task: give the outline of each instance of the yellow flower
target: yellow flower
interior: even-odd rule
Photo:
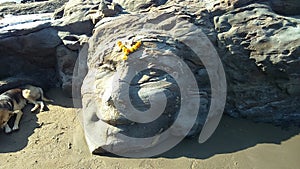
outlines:
[[[128,59],[128,56],[127,55],[123,55],[122,58],[124,61]]]
[[[122,44],[122,42],[121,41],[117,41],[117,44],[120,48]]]
[[[131,53],[130,49],[126,48],[125,52],[124,53],[125,55],[129,55],[127,54]]]
[[[124,46],[121,48],[123,52],[124,52],[128,49]]]
[[[129,48],[126,47],[121,41],[117,41],[117,44],[122,51],[124,55],[123,54],[122,59],[125,60],[123,61],[128,60],[128,56],[131,52],[132,53],[138,49],[142,44],[142,43],[141,41],[137,41],[134,45]]]
[[[138,49],[141,45],[143,43],[141,41],[137,41],[135,45]]]
[[[131,48],[127,49],[131,52],[130,53],[134,52],[134,50],[132,46]]]
[[[132,46],[133,51],[137,50],[138,47],[135,45]]]

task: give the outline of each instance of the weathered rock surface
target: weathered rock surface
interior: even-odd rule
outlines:
[[[16,15],[36,14],[43,13],[49,13],[53,12],[58,8],[68,1],[69,0],[48,0],[50,1],[38,2],[28,3],[22,4],[8,3],[4,3],[0,4],[0,13]]]
[[[57,30],[50,27],[51,21],[43,18],[47,16],[42,15],[40,19],[37,15],[35,24],[31,24],[32,21],[25,18],[21,16],[16,19],[16,22],[12,23],[7,22],[4,18],[2,23],[8,24],[3,26],[0,30],[0,51],[1,55],[0,59],[1,75],[0,79],[4,78],[18,76],[22,76],[31,77],[33,80],[41,82],[45,85],[50,86],[56,86],[58,79],[56,75],[56,58],[54,57],[56,53],[55,48],[61,43],[61,39],[57,36]]]
[[[33,80],[43,82],[43,86],[61,86],[66,93],[71,96],[72,84],[72,76],[78,53],[83,44],[88,39],[87,35],[91,34],[92,28],[90,19],[85,22],[80,22],[79,20],[72,22],[63,21],[63,19],[59,20],[55,20],[51,19],[52,14],[47,13],[45,14],[25,15],[13,16],[5,16],[0,22],[0,32],[1,70],[1,78],[25,75]],[[63,22],[65,24],[59,24]]]
[[[203,71],[204,67],[201,61],[191,49],[180,42],[175,41],[181,38],[187,38],[187,41],[199,42],[198,47],[205,48],[211,41],[202,39],[203,35],[200,30],[189,28],[189,23],[179,16],[177,17],[171,13],[162,13],[160,14],[150,13],[146,15],[138,15],[122,16],[99,25],[96,29],[92,37],[89,41],[89,48],[85,48],[79,58],[81,63],[81,58],[87,60],[88,71],[83,81],[81,92],[82,96],[82,118],[87,140],[90,150],[99,153],[99,147],[117,153],[131,153],[137,151],[145,151],[145,147],[151,151],[155,147],[165,141],[166,138],[178,137],[184,138],[187,134],[193,135],[199,132],[205,121],[208,112],[209,102],[208,93],[210,93],[208,75]],[[143,46],[137,51],[129,56],[128,61],[123,61],[121,55],[116,46],[116,41],[122,39],[128,43],[139,40],[143,41]],[[128,119],[137,111],[144,117],[152,118],[154,112],[162,114],[158,118],[153,121],[142,123],[137,122]],[[178,60],[176,60],[176,56],[186,59],[192,76],[185,74],[185,69],[178,67]],[[199,79],[199,83],[202,87],[198,92],[197,87],[197,82],[195,81],[196,86],[190,88],[185,85],[186,89],[178,88],[184,84],[194,80],[188,78],[194,76]],[[195,104],[199,92],[202,94],[201,103],[199,110],[189,104]],[[184,90],[191,92],[195,92],[195,97],[184,98]],[[142,29],[151,29],[159,29],[155,32],[138,32]],[[192,114],[180,115],[180,108],[185,109]],[[132,140],[132,137],[145,138],[144,140]],[[126,30],[120,29],[115,33],[119,27],[127,27]],[[165,137],[155,136],[163,132]],[[172,36],[160,31],[171,32]],[[186,102],[180,104],[180,100],[185,100]],[[195,122],[195,127],[189,132]],[[172,76],[165,71],[172,72]],[[171,126],[173,126],[171,130],[166,130]],[[166,101],[166,107],[164,107],[164,101]],[[154,109],[148,113],[148,109]],[[138,67],[142,68],[140,73]],[[194,111],[198,112],[195,114],[191,113]],[[163,108],[161,113],[160,105]],[[94,126],[98,126],[96,130]]]
[[[278,124],[294,123],[299,124],[300,117],[299,110],[299,48],[300,44],[298,35],[299,19],[281,16],[275,13],[268,4],[257,4],[252,1],[226,1],[210,8],[206,7],[206,11],[203,7],[181,10],[180,4],[175,7],[170,7],[170,3],[166,3],[167,7],[158,7],[164,11],[180,11],[178,15],[187,14],[186,18],[190,19],[200,26],[206,22],[208,26],[204,27],[204,32],[209,33],[210,38],[216,46],[227,74],[228,88],[228,99],[225,112],[232,116],[248,118],[262,122],[270,122]],[[142,145],[149,145],[148,149],[155,145],[153,140],[142,144],[135,142],[131,142],[125,137],[120,136],[120,132],[137,137],[146,137],[166,130],[164,125],[172,123],[172,118],[161,116],[159,120],[154,122],[152,127],[131,123],[122,112],[118,111],[115,104],[121,100],[117,93],[122,93],[122,91],[109,91],[113,82],[114,72],[119,69],[127,75],[130,65],[118,64],[120,60],[113,60],[114,56],[108,48],[113,48],[112,42],[118,39],[124,30],[119,28],[118,23],[125,27],[127,23],[136,20],[134,26],[127,27],[126,34],[133,34],[137,31],[130,31],[142,20],[131,14],[125,18],[98,23],[93,37],[89,42],[89,50],[83,53],[87,54],[88,72],[86,78],[83,82],[82,94],[83,98],[83,118],[87,140],[91,150],[104,151],[98,147],[118,152],[137,151],[143,149]],[[178,96],[172,86],[174,81],[164,84],[160,80],[148,81],[155,78],[146,73],[139,76],[137,81],[145,79],[145,83],[140,83],[127,82],[135,94],[130,98],[137,109],[145,109],[149,103],[148,95],[153,95],[161,90],[166,89],[176,97]],[[194,65],[196,71],[195,75],[198,80],[203,82],[204,77],[196,76],[205,73],[205,69],[199,64]],[[208,110],[210,92],[206,85],[208,81],[204,81],[206,87],[200,88],[209,94],[202,109]],[[198,132],[204,122],[206,115],[197,119]],[[153,22],[157,24],[164,24],[163,14],[161,20],[154,17]],[[152,41],[151,47],[155,49],[164,48]],[[102,129],[101,133],[95,134],[94,125]],[[163,79],[164,75],[158,73],[156,78]],[[182,57],[194,55],[187,51]],[[147,87],[150,81],[156,88]],[[175,109],[166,109],[167,112],[176,112]],[[141,135],[140,128],[145,127]],[[148,20],[145,25],[153,23]],[[109,30],[112,25],[114,32]],[[130,9],[120,2],[126,9]],[[172,105],[179,104],[174,101]],[[173,118],[175,114],[169,113]],[[163,52],[158,54],[163,57]],[[127,110],[125,105],[123,109]],[[138,31],[140,27],[136,27]]]
[[[53,17],[57,19],[51,24],[55,29],[59,31],[58,35],[62,40],[64,46],[57,48],[57,52],[58,70],[59,76],[62,82],[62,87],[64,91],[70,95],[72,94],[72,84],[73,72],[78,53],[82,46],[88,39],[92,34],[93,29],[95,24],[100,20],[106,17],[112,17],[117,15],[123,11],[120,5],[106,1],[102,0],[84,1],[86,0],[71,0],[55,12]]]
[[[69,2],[65,4],[65,6],[57,11],[54,17],[59,19],[62,15],[62,19],[61,19],[53,24],[53,26],[57,26],[59,30],[66,31],[76,34],[82,34],[91,35],[92,31],[94,27],[94,24],[105,17],[110,17],[114,16],[118,14],[122,11],[121,7],[114,3],[112,3],[102,0],[84,1],[86,0],[70,0]],[[59,28],[62,27],[62,29]]]
[[[115,2],[119,4],[125,9],[128,11],[133,12],[137,12],[141,10],[144,10],[150,7],[156,7],[164,4],[168,1],[166,0],[116,0],[112,1]]]
[[[229,87],[227,113],[234,116],[250,118],[257,121],[281,123],[300,120],[299,108],[300,90],[300,71],[299,67],[300,63],[299,59],[300,41],[300,20],[295,18],[288,18],[274,13],[269,6],[261,4],[252,4],[228,12],[221,16],[215,17],[215,27],[218,32],[218,36],[220,47],[224,47],[228,52],[221,55],[227,74]]]

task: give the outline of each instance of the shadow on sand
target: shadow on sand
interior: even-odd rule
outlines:
[[[283,129],[270,124],[256,123],[249,120],[243,119],[235,119],[228,116],[224,115],[218,127],[214,133],[205,143],[199,144],[197,137],[185,139],[179,144],[170,150],[162,154],[156,156],[151,158],[169,158],[171,159],[184,157],[198,159],[207,159],[215,155],[222,154],[232,153],[244,150],[255,146],[259,144],[264,144],[266,143],[279,145],[283,142],[291,138],[300,133],[300,127],[291,127],[288,129]],[[108,152],[98,155],[111,157],[118,158],[124,158]]]
[[[160,155],[159,157],[171,158],[186,157],[200,159],[204,159],[209,158],[217,154],[222,154],[231,153],[247,149],[255,146],[259,144],[268,143],[280,145],[282,141],[283,142],[300,133],[300,128],[296,127],[290,127],[289,129],[283,130],[282,128],[274,126],[270,124],[255,123],[248,120],[242,119],[234,119],[227,116],[223,116],[221,121],[216,131],[205,143],[201,144],[197,143],[197,138],[186,139],[172,149],[165,153]]]
[[[4,153],[15,152],[19,151],[26,147],[28,144],[28,138],[33,134],[35,129],[40,127],[36,113],[31,113],[30,109],[34,106],[30,104],[26,106],[23,110],[24,114],[23,115],[19,125],[20,129],[17,131],[13,132],[9,134],[6,134],[2,131],[0,131],[0,153]],[[48,91],[47,91],[45,95],[49,98],[54,100],[54,103],[50,103],[50,104],[55,105],[56,105],[68,108],[73,107],[72,98],[69,98],[65,96],[61,89],[57,88],[55,88]],[[11,119],[10,118],[9,125],[13,127],[13,124],[15,117]],[[49,103],[46,103],[46,105],[49,105]],[[47,113],[47,111],[45,112],[41,112],[43,113]]]
[[[54,88],[50,89],[50,90],[45,93],[47,94],[45,94],[47,98],[51,99],[55,102],[50,104],[55,105],[67,108],[74,108],[73,99],[71,97],[67,97],[65,93],[63,92],[61,88]]]
[[[39,124],[37,122],[37,117],[35,113],[31,113],[30,110],[33,106],[26,106],[23,110],[24,113],[21,120],[19,125],[20,129],[17,131],[13,132],[9,134],[5,134],[5,133],[1,131],[0,134],[0,153],[3,153],[16,152],[26,147],[28,143],[28,137],[32,135],[34,132],[35,128],[39,128]],[[15,118],[11,118],[8,125],[13,126],[13,122]]]

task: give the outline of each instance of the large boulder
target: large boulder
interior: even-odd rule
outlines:
[[[298,68],[299,62],[299,19],[282,16],[274,12],[274,8],[269,5],[269,0],[260,4],[250,0],[229,0],[227,1],[207,1],[198,6],[197,2],[190,6],[184,1],[179,1],[177,6],[172,6],[175,2],[168,1],[165,6],[161,6],[156,9],[150,9],[158,14],[151,13],[136,15],[127,15],[109,19],[98,22],[92,37],[82,50],[75,70],[76,74],[75,78],[77,83],[73,86],[75,90],[74,96],[82,97],[82,102],[78,103],[82,108],[81,116],[88,145],[91,151],[95,153],[101,153],[108,151],[119,154],[131,156],[133,152],[139,152],[141,156],[146,155],[165,141],[165,137],[159,137],[160,133],[165,133],[172,125],[178,114],[179,103],[177,98],[181,96],[176,79],[165,71],[159,71],[151,67],[157,61],[164,63],[165,50],[172,56],[179,56],[185,60],[197,81],[202,96],[200,101],[199,114],[195,121],[188,118],[186,122],[176,123],[178,129],[168,133],[170,137],[177,136],[195,135],[199,132],[205,123],[212,100],[211,86],[206,68],[203,63],[193,57],[197,54],[206,52],[193,52],[188,48],[172,38],[155,31],[150,34],[144,33],[145,28],[149,29],[156,25],[154,30],[168,30],[171,35],[174,30],[179,33],[184,30],[180,23],[196,25],[195,30],[190,30],[190,34],[185,34],[181,37],[188,37],[194,33],[193,31],[203,29],[218,51],[226,72],[228,88],[226,108],[225,112],[234,117],[248,118],[260,122],[269,122],[281,125],[288,124],[299,124],[300,119],[299,104],[300,97],[299,78],[300,73]],[[134,112],[146,112],[154,105],[164,104],[164,97],[168,100],[167,107],[159,118],[150,123],[140,123],[134,122],[127,113]],[[130,55],[127,61],[122,60],[122,52],[118,51],[116,43],[118,39],[130,46],[138,40],[143,40],[142,48]],[[140,11],[141,9],[127,2],[117,1],[128,11]],[[174,67],[169,60],[164,67],[172,71],[180,72],[180,67]],[[186,131],[188,125],[191,121],[196,122],[188,134],[179,131]],[[143,65],[148,68],[143,71],[138,71],[133,68],[137,65]],[[150,138],[140,142],[130,138]],[[193,39],[193,45],[199,43],[195,35]],[[131,77],[131,73],[135,71],[140,72]],[[199,45],[200,49],[207,51],[204,46]],[[157,100],[153,104],[153,96]],[[124,93],[130,96],[124,98]],[[165,96],[160,96],[161,91]],[[214,69],[216,73],[220,69]],[[179,17],[175,20],[173,16]],[[156,59],[151,58],[158,55]],[[163,11],[163,15],[158,11]]]
[[[300,106],[300,71],[299,67],[300,63],[299,59],[300,43],[300,20],[295,18],[281,16],[273,12],[269,6],[264,4],[253,4],[235,9],[220,16],[214,18],[216,28],[218,35],[219,48],[224,50],[220,53],[226,70],[229,87],[227,106],[226,112],[235,117],[243,117],[262,122],[270,122],[278,124],[286,124],[295,122],[299,125],[300,118],[300,114],[299,110]]]
[[[216,53],[206,36],[192,24],[187,22],[184,16],[177,16],[171,13],[162,13],[158,12],[141,15],[131,15],[121,16],[111,20],[100,22],[89,42],[81,51],[78,62],[78,76],[83,77],[81,91],[82,101],[82,110],[81,115],[86,138],[90,150],[95,153],[102,153],[107,151],[126,156],[150,156],[168,149],[173,146],[186,136],[199,133],[206,119],[210,103],[211,92],[209,79],[205,67],[197,55],[207,58],[212,58]],[[133,45],[139,40],[143,42],[142,47],[128,56],[128,60],[124,61],[116,43],[119,39],[126,45]],[[182,39],[197,47],[197,52],[193,50],[182,41]],[[214,71],[218,69],[213,62],[208,62]],[[181,62],[182,58],[186,62]],[[84,72],[83,76],[79,72]],[[81,64],[85,62],[87,65]]]
[[[74,66],[77,59],[78,53],[84,44],[92,34],[95,24],[100,20],[106,17],[112,17],[117,15],[122,12],[122,8],[117,4],[102,0],[95,0],[91,1],[83,0],[71,0],[60,8],[54,13],[55,21],[50,25],[58,31],[58,35],[62,41],[64,43],[56,48],[56,54],[58,69],[59,76],[62,84],[61,84],[63,91],[71,97],[72,91],[72,83]]]
[[[55,56],[56,52],[55,47],[61,44],[61,40],[58,36],[58,31],[50,27],[50,20],[46,18],[50,16],[46,15],[42,14],[43,15],[33,15],[30,17],[21,16],[17,16],[9,18],[5,18],[0,22],[3,26],[0,30],[0,51],[1,55],[0,60],[0,77],[1,79],[9,77],[22,76],[31,77],[33,80],[41,82],[49,87],[57,85],[58,79],[56,73],[56,64],[57,64]]]
[[[52,25],[57,27],[58,30],[71,32],[71,33],[79,35],[82,34],[91,35],[93,30],[94,26],[97,22],[105,17],[111,17],[115,16],[121,12],[122,12],[122,8],[118,4],[109,2],[104,0],[91,0],[93,1],[85,0],[70,0],[61,8],[55,13],[54,18],[61,18]]]

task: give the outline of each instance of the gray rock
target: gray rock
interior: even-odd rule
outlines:
[[[54,11],[53,18],[56,19],[61,19],[63,17],[65,5],[62,6]]]
[[[60,31],[65,32],[69,32],[73,34],[78,34],[76,35],[84,34],[88,36],[90,36],[94,27],[90,19],[86,18],[80,18],[80,16],[79,14],[77,18],[75,13],[73,16],[67,16],[53,22],[51,26],[57,30]]]
[[[55,57],[49,58],[47,59],[48,63],[47,67],[46,65],[45,58],[44,59],[37,57],[25,55],[21,55],[19,54],[17,55],[1,55],[0,60],[0,79],[2,80],[6,78],[13,77],[25,77],[28,79],[30,79],[39,83],[39,86],[52,87],[54,87],[59,84],[59,80],[56,73],[56,61]],[[45,65],[39,65],[39,63],[43,64]]]
[[[276,13],[284,15],[300,15],[300,9],[299,11],[300,5],[300,1],[296,0],[270,0],[271,7]]]
[[[164,4],[168,1],[166,0],[115,0],[113,1],[119,4],[126,10],[132,12],[138,12],[138,11],[146,9],[150,7],[156,7]]]
[[[108,2],[102,0],[86,1],[85,0],[79,1],[75,0],[71,0],[57,11],[54,17],[58,19],[53,23],[52,22],[52,27],[59,31],[58,35],[62,40],[63,45],[58,47],[56,50],[56,54],[58,63],[58,68],[59,76],[61,80],[63,90],[71,96],[72,92],[72,86],[73,72],[78,54],[78,52],[82,47],[92,33],[95,24],[100,20],[105,17],[111,17],[117,15],[120,11],[120,6],[114,3],[112,4]]]
[[[94,25],[95,24],[100,20],[105,17],[111,17],[116,15],[121,12],[121,10],[120,6],[115,3],[110,3],[103,0],[86,1],[86,0],[79,1],[75,0],[70,0],[69,2],[64,5],[63,9],[60,9],[55,16],[56,18],[60,18],[54,23],[53,24],[58,30],[71,32],[73,34],[85,34],[89,36],[93,33],[92,32]],[[62,18],[59,16],[63,15],[63,17]]]
[[[57,32],[55,29],[51,28],[47,28],[36,32],[33,32],[29,34],[25,34],[22,36],[17,36],[7,37],[3,39],[0,40],[1,48],[0,50],[5,54],[15,53],[33,55],[42,57],[44,56],[48,56],[53,54],[53,49],[61,43],[61,39],[58,37]],[[10,45],[13,44],[15,45]]]
[[[72,97],[72,87],[73,73],[78,55],[79,51],[87,41],[88,37],[85,35],[78,35],[70,34],[70,32],[58,32],[58,36],[62,39],[63,44],[57,47],[56,48],[57,68],[58,74],[59,72],[59,77],[61,82],[61,86],[63,90],[68,96]]]
[[[227,80],[229,84],[229,89],[226,113],[236,117],[243,117],[262,122],[270,122],[278,124],[283,124],[297,121],[299,125],[299,110],[300,106],[299,101],[300,97],[299,92],[300,79],[299,62],[300,40],[300,19],[284,17],[273,12],[269,6],[261,4],[252,4],[247,6],[235,9],[220,16],[215,17],[215,27],[218,32],[219,47],[226,49],[219,55],[222,57],[227,75]]]
[[[142,32],[138,32],[143,28],[147,29],[151,27],[158,28],[174,33],[175,39],[187,37],[188,41],[195,42],[198,47],[208,47],[209,41],[196,39],[203,37],[200,31],[196,29],[186,30],[189,24],[180,17],[176,17],[170,13],[158,14],[151,13],[147,15],[131,15],[121,16],[111,20],[98,24],[93,35],[89,41],[88,46],[81,51],[79,63],[86,61],[88,66],[83,68],[88,71],[82,82],[81,92],[82,98],[82,119],[87,142],[90,149],[93,152],[104,149],[119,154],[139,152],[147,156],[147,150],[152,151],[168,139],[183,138],[188,135],[194,135],[200,131],[206,119],[210,102],[210,89],[209,80],[206,73],[196,73],[205,68],[192,50],[185,45],[175,40],[159,31],[150,33]],[[115,44],[118,39],[123,39],[129,43],[138,39],[143,40],[143,47],[136,52],[129,55],[128,62],[121,59],[121,54],[118,50]],[[178,83],[182,84],[192,81],[187,74],[182,74],[185,68],[176,65],[180,63],[168,59],[177,56],[187,60],[186,64],[201,85],[200,92],[197,87],[191,88],[187,87],[179,90]],[[172,76],[163,71],[155,69],[150,69],[152,64],[159,65],[165,70],[172,72]],[[182,90],[190,90],[196,96],[185,98]],[[147,118],[157,117],[155,113],[162,113],[156,120],[150,121],[143,121]],[[140,72],[133,77],[136,71],[136,66],[142,66],[145,70]],[[137,111],[144,112],[142,116],[137,117],[129,115]],[[204,93],[203,98],[197,102],[199,92]],[[185,106],[185,115],[182,115],[179,110]],[[211,57],[209,50],[201,55]],[[146,138],[142,141],[132,140],[132,138]],[[166,100],[167,101],[163,111],[159,110]],[[142,120],[144,123],[134,122],[136,120]],[[161,133],[165,133],[163,137],[157,136]],[[185,102],[180,102],[180,98],[184,98]],[[121,26],[128,29],[117,29]],[[196,105],[200,102],[199,111]],[[192,33],[199,34],[196,38]],[[184,34],[189,30],[191,34]],[[127,35],[126,39],[123,35]],[[155,111],[147,111],[153,109]],[[196,115],[192,113],[196,111]],[[81,72],[80,69],[76,72]]]
[[[62,39],[63,44],[69,49],[73,51],[77,51],[77,52],[82,48],[83,44],[87,42],[89,38],[88,36],[84,35],[80,35],[72,34],[69,32],[58,32],[58,36]]]
[[[32,18],[23,16],[17,16],[22,18],[15,23],[3,22],[8,24],[0,29],[0,50],[2,54],[1,60],[0,79],[8,77],[21,76],[31,77],[33,81],[39,81],[51,86],[61,86],[66,93],[71,96],[73,71],[79,50],[88,38],[86,35],[80,35],[72,34],[69,32],[61,32],[56,29],[68,29],[68,27],[51,27],[53,20],[43,19],[49,15],[39,17],[41,20]]]
[[[14,77],[17,76],[17,77],[21,76],[31,77],[33,81],[37,81],[42,83],[42,85],[53,86],[58,85],[58,79],[56,75],[56,67],[55,48],[61,43],[61,39],[59,38],[55,29],[49,27],[49,24],[42,22],[41,23],[33,26],[34,27],[29,27],[25,24],[19,24],[18,29],[9,31],[8,32],[7,27],[3,27],[0,31],[0,51],[1,55],[0,60],[0,78]],[[26,29],[22,28],[23,25]]]
[[[78,53],[79,52],[73,51],[69,49],[63,45],[60,45],[60,46],[56,48],[57,66],[60,80],[61,78],[62,87],[63,91],[70,96],[71,96],[72,92],[72,79],[74,67],[77,59]]]
[[[16,3],[18,4],[12,3],[4,3],[0,4],[0,13],[18,15],[34,14],[47,13],[51,13],[55,11],[58,8],[64,5],[68,0],[51,0],[51,1],[28,3],[22,4]]]

